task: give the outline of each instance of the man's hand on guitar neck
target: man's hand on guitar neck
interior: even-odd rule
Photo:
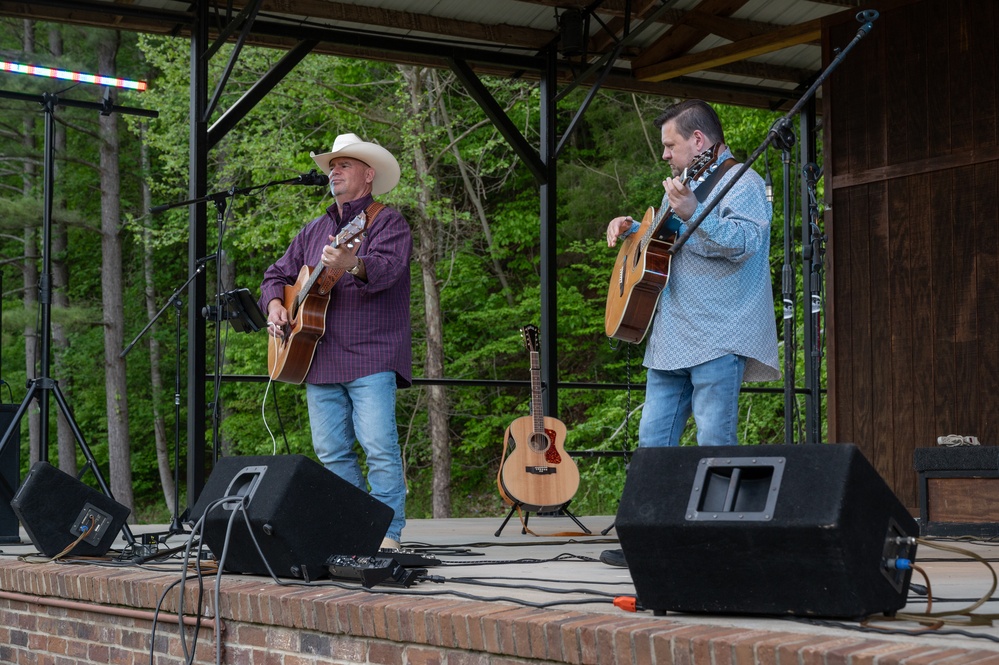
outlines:
[[[662,181],[669,201],[670,206],[675,214],[681,219],[688,222],[696,210],[698,203],[696,196],[693,192],[684,182],[683,177],[679,176]]]
[[[325,267],[336,270],[340,270],[344,272],[348,272],[358,267],[359,262],[354,253],[350,250],[348,245],[344,245],[334,246],[334,236],[330,236],[329,240],[331,244],[325,246],[322,255],[322,262]]]
[[[287,310],[280,299],[274,298],[268,304],[268,323],[267,327],[269,335],[279,338],[284,338],[286,328],[289,323]]]

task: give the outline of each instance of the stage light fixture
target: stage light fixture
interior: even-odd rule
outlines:
[[[0,71],[86,83],[141,91],[145,91],[147,86],[146,81],[136,81],[127,79],[62,70],[7,61],[0,61]]]

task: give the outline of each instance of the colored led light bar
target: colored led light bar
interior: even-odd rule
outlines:
[[[146,90],[146,82],[77,72],[69,71],[5,61],[0,61],[0,71],[80,82],[142,91]]]

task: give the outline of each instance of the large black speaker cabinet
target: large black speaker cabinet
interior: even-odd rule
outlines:
[[[225,550],[224,569],[230,572],[270,575],[254,543],[254,538],[271,569],[276,576],[316,579],[328,574],[324,565],[330,556],[338,554],[371,556],[377,553],[393,516],[391,508],[309,458],[299,455],[276,456],[236,456],[220,458],[190,514],[195,521],[204,515],[203,540],[218,560]],[[232,526],[227,549],[226,534],[231,518]],[[245,504],[245,516],[239,508]]]
[[[76,556],[103,556],[110,548],[130,513],[130,509],[42,460],[33,465],[10,504],[34,546],[46,556],[53,557],[62,552],[85,532],[88,533],[67,553]]]
[[[894,568],[895,559],[914,559],[918,525],[869,462],[853,444],[653,448],[638,448],[630,465],[615,524],[641,606],[658,613],[667,612],[778,615],[856,618],[895,611],[905,605],[911,571]]]
[[[18,520],[10,504],[19,486],[20,468],[20,429],[16,427],[10,439],[0,452],[0,543],[20,543]],[[0,440],[8,429],[19,406],[14,404],[0,404]]]

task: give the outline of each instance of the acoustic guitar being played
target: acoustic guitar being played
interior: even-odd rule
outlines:
[[[283,337],[271,339],[268,345],[268,370],[270,378],[276,381],[298,384],[303,382],[311,366],[318,341],[325,334],[325,319],[333,286],[343,275],[344,271],[325,267],[321,261],[314,267],[307,265],[302,267],[295,283],[284,287],[283,305],[287,309],[289,322],[283,331]],[[366,226],[366,215],[363,210],[341,230],[330,244],[334,247],[345,246],[356,253]]]
[[[632,343],[640,343],[648,332],[661,294],[668,282],[671,256],[669,250],[676,238],[676,233],[664,233],[661,228],[674,211],[665,198],[659,210],[648,208],[638,229],[624,238],[615,262],[609,285],[605,313],[605,332],[608,337]],[[717,167],[716,161],[723,144],[718,143],[696,157],[692,164],[682,172],[681,181],[685,185],[692,181],[702,180]]]
[[[539,336],[537,327],[529,325],[521,329],[531,362],[531,415],[518,418],[507,427],[504,450],[512,447],[512,451],[501,464],[497,480],[501,497],[507,504],[515,504],[529,511],[544,513],[558,510],[571,500],[578,489],[580,478],[577,466],[564,449],[566,426],[558,419],[544,416],[542,412],[540,371]]]

